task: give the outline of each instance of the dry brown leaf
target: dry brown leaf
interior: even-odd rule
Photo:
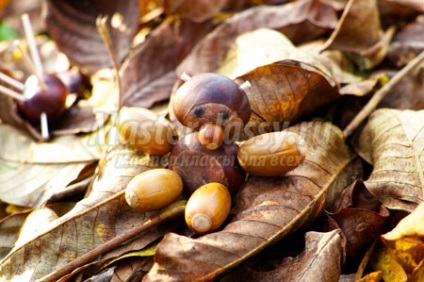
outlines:
[[[26,218],[29,212],[22,212],[20,213],[16,213],[7,217],[3,218],[0,222],[0,260],[4,258],[13,248],[18,236],[18,233]]]
[[[24,281],[32,281],[45,276],[107,241],[112,239],[120,235],[132,227],[145,223],[155,213],[143,213],[132,210],[127,204],[124,197],[124,193],[119,193],[109,198],[104,198],[102,202],[98,202],[93,206],[74,216],[63,221],[60,220],[48,230],[34,239],[6,256],[0,263],[0,279],[4,281],[12,281],[12,279],[20,279]],[[139,238],[145,247],[158,237],[156,236],[148,236],[158,227],[154,226],[140,234]],[[166,232],[170,231],[169,227],[165,226]]]
[[[58,2],[48,0],[46,8],[46,23],[49,34],[57,44],[59,49],[67,55],[72,64],[77,66],[85,73],[92,73],[104,67],[109,67],[112,65],[110,56],[104,43],[97,30],[96,23],[96,19],[100,16],[108,16],[108,26],[110,31],[113,47],[120,62],[127,56],[131,46],[132,39],[137,30],[139,13],[138,0],[122,1],[98,0],[86,2],[76,1],[62,1]]]
[[[128,106],[136,106],[150,108],[154,103],[168,99],[171,93],[172,88],[177,78],[175,71],[176,67],[190,51],[193,46],[213,27],[212,22],[198,23],[197,24],[187,20],[177,21],[166,21],[151,33],[146,40],[137,46],[135,48],[122,67],[120,74],[123,88],[122,95],[123,105]]]
[[[299,134],[305,138],[308,149],[306,159],[302,165],[284,176],[273,178],[250,177],[243,187],[235,200],[234,214],[222,231],[206,235],[197,239],[193,239],[172,233],[167,235],[159,245],[155,257],[155,263],[151,271],[145,276],[144,281],[170,280],[177,281],[209,280],[237,265],[272,243],[297,229],[317,216],[325,206],[326,201],[332,202],[339,193],[341,189],[351,181],[352,174],[357,173],[359,164],[356,157],[344,143],[341,131],[329,123],[315,123],[311,122],[298,124],[288,130]]]
[[[387,46],[395,30],[389,29],[384,35],[380,25],[380,20],[378,10],[377,0],[349,0],[346,5],[342,15],[335,30],[325,44],[322,50],[339,50],[351,53],[357,55],[356,59],[360,66],[365,69],[371,68],[379,63],[383,60],[387,50]]]
[[[98,157],[96,150],[91,150],[82,139],[74,136],[65,136],[55,139],[49,143],[38,143],[28,136],[8,125],[0,124],[0,142],[2,145],[0,148],[0,199],[5,202],[23,206],[35,207],[43,204],[55,193],[65,190],[68,185],[79,178],[81,172],[92,163],[97,161]]]
[[[374,112],[370,117],[367,124],[361,132],[359,137],[355,144],[358,152],[365,160],[374,165],[373,170],[370,177],[364,182],[368,189],[387,207],[393,209],[401,209],[412,212],[418,204],[423,201],[423,195],[424,179],[422,165],[423,167],[423,160],[422,156],[424,145],[423,129],[424,111],[420,111],[385,109],[381,109]]]
[[[246,130],[251,130],[255,133],[274,130],[277,131],[287,127],[288,123],[310,114],[322,106],[332,101],[338,97],[337,91],[328,82],[324,75],[317,70],[310,66],[299,62],[287,60],[257,68],[250,72],[237,78],[240,83],[247,81],[252,85],[245,90],[248,97],[252,110],[252,114]]]
[[[417,17],[417,19],[394,36],[393,42],[389,45],[388,55],[389,59],[399,67],[401,67],[405,65],[411,60],[421,53],[424,49],[423,41],[424,41],[424,15]]]
[[[402,110],[420,110],[424,108],[424,62],[421,67],[417,67],[414,71],[412,71],[401,80],[394,86],[380,103],[378,107],[381,108],[392,108]]]
[[[288,258],[277,268],[270,271],[256,271],[250,268],[243,268],[239,271],[230,274],[229,277],[225,277],[224,282],[237,281],[254,282],[259,281],[263,282],[286,281],[297,281],[301,282],[305,281],[324,282],[339,281],[341,270],[341,266],[343,259],[343,241],[339,230],[334,230],[327,233],[312,232],[305,233],[305,250],[300,254],[292,258]]]
[[[389,215],[389,211],[383,206],[378,201],[373,195],[369,193],[362,181],[356,181],[344,190],[339,198],[334,202],[334,213],[328,213],[329,225],[331,229],[341,229],[346,239],[346,255],[354,257],[360,257],[369,243],[373,242],[380,234],[385,222]]]
[[[96,179],[87,197],[77,203],[73,209],[61,218],[61,220],[71,218],[82,211],[89,209],[94,205],[106,198],[110,197],[119,192],[125,189],[128,183],[133,177],[142,172],[152,168],[156,168],[162,164],[157,159],[151,158],[143,153],[135,151],[129,145],[119,144],[109,150],[104,158],[99,162],[99,170],[96,176]]]
[[[164,7],[165,13],[172,15],[175,14],[182,18],[191,20],[197,22],[202,22],[212,18],[223,8],[227,1],[228,0],[217,0],[213,1],[205,0],[164,0]]]
[[[290,30],[286,35],[291,39],[290,35],[297,36],[300,34],[306,34],[303,29],[303,24],[310,25],[314,27],[313,29],[321,33],[335,27],[336,23],[336,18],[335,11],[326,4],[320,1],[297,1],[293,3],[273,7],[262,6],[253,8],[240,12],[227,20],[211,32],[203,40],[199,42],[188,56],[178,67],[177,72],[179,76],[184,72],[192,75],[205,72],[213,72],[217,70],[225,58],[228,51],[234,43],[237,37],[242,34],[260,28],[266,28],[284,31]],[[302,42],[310,40],[318,36],[310,34],[313,38],[303,38]]]

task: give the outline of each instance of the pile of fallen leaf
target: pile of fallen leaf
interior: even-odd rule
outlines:
[[[0,281],[6,281],[175,281],[382,281],[424,281],[424,269],[424,110],[424,63],[409,69],[390,87],[365,121],[348,126],[373,96],[424,50],[424,2],[409,0],[313,0],[291,1],[206,0],[156,1],[127,0],[63,1],[46,0],[41,14],[39,4],[29,8],[36,23],[37,39],[46,69],[51,72],[74,70],[83,75],[84,82],[67,111],[51,128],[52,140],[41,142],[38,130],[19,117],[13,100],[0,96]],[[192,75],[204,72],[221,73],[237,81],[250,81],[251,87],[247,89],[253,112],[250,124],[269,124],[268,130],[287,130],[302,135],[308,146],[306,161],[296,169],[280,177],[250,177],[235,196],[231,215],[220,231],[201,236],[190,233],[182,220],[185,202],[179,200],[160,211],[141,212],[130,209],[125,201],[123,191],[129,181],[142,171],[166,165],[165,161],[136,152],[121,142],[113,126],[117,111],[116,105],[151,108],[173,120],[167,106],[184,73]],[[30,73],[13,49],[12,38],[23,37],[15,18],[30,1],[0,1],[1,32],[7,40],[0,42],[1,69],[23,82]],[[99,27],[99,18],[106,20],[107,37]]]

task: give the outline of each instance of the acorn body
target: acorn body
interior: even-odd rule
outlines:
[[[253,175],[262,176],[278,176],[286,173],[294,169],[304,161],[307,149],[306,148],[306,143],[302,137],[294,133],[281,131],[282,132],[272,132],[256,136],[245,141],[240,147],[237,157],[240,164],[246,172]]]
[[[132,147],[137,150],[153,155],[164,155],[170,151],[174,138],[174,132],[171,123],[164,118],[160,117],[150,110],[143,108],[135,108],[125,107],[121,109],[117,125],[120,136]]]
[[[125,193],[125,198],[129,206],[140,211],[149,211],[161,209],[171,203],[182,193],[183,183],[179,175],[172,170],[161,168],[156,169],[152,169],[144,172],[134,177],[127,185]]]
[[[185,220],[188,227],[196,233],[205,233],[217,230],[225,221],[230,211],[231,205],[231,197],[227,188],[223,185],[219,183],[213,182],[204,185],[200,187],[192,194],[187,203],[185,214]]]

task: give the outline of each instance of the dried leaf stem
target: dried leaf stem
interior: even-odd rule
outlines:
[[[343,132],[345,138],[348,138],[354,131],[371,113],[394,86],[423,61],[424,61],[424,51],[422,51],[417,57],[412,60],[402,69],[397,73],[393,77],[390,81],[377,91],[364,107],[348,125]]]
[[[122,94],[121,80],[119,74],[119,70],[120,66],[116,51],[113,46],[112,38],[109,29],[107,25],[108,16],[101,16],[97,18],[96,24],[98,31],[104,42],[110,58],[112,62],[115,75],[115,82],[117,86],[118,90],[118,94],[116,98],[116,109],[118,113],[122,103],[121,98]]]
[[[56,281],[61,278],[61,277],[70,273],[76,269],[95,260],[100,256],[112,250],[125,242],[135,238],[142,232],[153,226],[175,217],[184,213],[186,201],[182,200],[172,204],[142,224],[134,227],[128,230],[122,234],[98,246],[92,250],[70,262],[59,269],[41,278],[36,280],[42,282]]]

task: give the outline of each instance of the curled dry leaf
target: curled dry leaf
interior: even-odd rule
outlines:
[[[19,231],[26,219],[28,212],[23,212],[21,213],[16,213],[7,217],[3,218],[0,222],[0,260],[4,258],[11,250],[14,246],[18,236]]]
[[[5,257],[0,263],[0,279],[3,281],[12,281],[13,278],[19,277],[19,279],[26,281],[33,281],[54,272],[75,259],[80,257],[96,247],[122,234],[136,225],[145,224],[154,213],[142,213],[134,211],[126,204],[123,193],[119,193],[109,198],[105,198],[100,202],[78,214],[63,221],[59,219],[51,228],[31,241],[14,250]],[[140,234],[139,241],[134,247],[144,247],[156,240],[160,236],[167,232],[171,231],[170,227],[160,227],[156,225]],[[156,228],[162,228],[161,234],[157,235]]]
[[[422,42],[424,41],[424,15],[418,17],[415,21],[396,34],[393,40],[389,47],[388,54],[389,59],[399,67],[403,67],[405,65],[411,60],[418,55],[424,50],[424,46]]]
[[[290,35],[295,36],[309,34],[304,32],[305,25],[312,26],[315,31],[325,32],[329,29],[334,28],[337,22],[336,12],[328,5],[320,1],[312,1],[297,1],[293,3],[277,6],[262,6],[249,9],[239,13],[230,18],[223,23],[206,36],[203,40],[198,43],[190,54],[178,67],[177,72],[179,77],[184,71],[190,75],[206,72],[215,72],[224,60],[228,51],[234,43],[237,37],[242,34],[260,28],[267,28],[280,30],[284,33],[291,39]],[[312,38],[303,38],[295,42],[298,43],[310,40]],[[316,38],[317,34],[313,34],[313,38]]]
[[[378,13],[378,9],[377,0],[349,0],[346,4],[345,8],[337,26],[323,48],[323,50],[339,50],[358,55],[358,62],[361,67],[367,69],[373,67],[384,59],[387,47],[393,34],[394,30],[389,29],[384,36],[380,25],[380,21]]]
[[[248,97],[252,110],[252,114],[247,128],[251,130],[255,133],[274,130],[281,130],[289,122],[294,121],[311,113],[320,107],[336,99],[339,95],[335,88],[331,86],[323,74],[316,69],[300,62],[286,60],[257,68],[250,72],[237,78],[240,83],[247,81],[252,85],[245,90]]]
[[[420,110],[424,108],[424,64],[422,64],[420,68],[418,66],[416,70],[412,71],[396,84],[383,99],[380,103],[378,107],[381,108],[392,108],[402,110],[406,109],[413,110]]]
[[[88,166],[97,161],[98,157],[95,151],[91,151],[84,142],[80,138],[73,136],[66,136],[56,139],[49,143],[38,143],[11,126],[2,124],[0,127],[0,142],[2,145],[0,149],[0,199],[5,202],[23,206],[35,207],[43,204],[48,200],[50,196],[58,192],[65,190],[68,185],[79,178],[80,173]]]
[[[45,276],[107,241],[123,233],[132,227],[147,221],[155,212],[146,213],[138,212],[130,208],[125,200],[123,190],[134,175],[158,165],[143,154],[137,153],[125,145],[117,145],[101,160],[99,172],[97,181],[93,184],[92,190],[88,197],[77,203],[75,207],[57,220],[53,222],[50,229],[44,230],[42,234],[20,247],[13,250],[0,264],[0,279],[9,280],[13,277],[18,276],[27,281],[33,280]],[[105,258],[112,258],[118,256],[127,251],[143,248],[176,227],[172,224],[166,225],[156,225],[143,232],[143,236],[129,245],[123,246]],[[56,250],[61,250],[59,255]]]
[[[99,162],[99,169],[94,183],[87,197],[77,203],[73,209],[61,218],[61,220],[69,218],[82,211],[90,208],[97,203],[104,199],[112,196],[118,192],[124,190],[131,179],[142,172],[160,166],[158,160],[151,158],[143,153],[137,152],[128,145],[118,144],[109,150],[105,157]]]
[[[385,222],[389,215],[389,211],[371,194],[368,191],[362,181],[357,180],[342,192],[341,196],[335,201],[334,205],[335,209],[333,213],[327,213],[329,220],[329,225],[331,229],[341,229],[346,239],[346,255],[354,257],[359,257],[365,249],[369,243],[373,242],[380,234]]]
[[[288,130],[299,134],[306,140],[308,150],[305,160],[299,167],[283,176],[272,178],[250,177],[243,187],[235,200],[234,214],[222,231],[210,234],[194,239],[172,233],[167,235],[159,245],[156,253],[154,266],[144,279],[145,281],[170,280],[180,281],[209,280],[230,269],[286,235],[302,226],[308,221],[316,217],[323,209],[327,201],[331,202],[350,181],[353,174],[357,172],[359,164],[357,158],[344,143],[341,131],[329,123],[317,123],[309,122],[292,127]]]
[[[50,35],[56,43],[61,51],[67,55],[72,64],[77,66],[85,73],[92,73],[104,67],[109,67],[112,65],[110,57],[102,38],[97,31],[96,20],[99,16],[108,16],[108,26],[110,31],[111,39],[117,57],[120,62],[127,56],[131,46],[132,39],[138,28],[138,19],[139,15],[138,0],[118,1],[105,0],[85,1],[47,1],[46,20],[47,29]]]
[[[341,272],[341,266],[343,259],[343,240],[339,230],[334,230],[326,233],[312,232],[305,233],[305,249],[301,254],[289,259],[288,258],[280,265],[277,268],[270,271],[256,271],[250,268],[243,268],[239,271],[232,273],[224,279],[225,282],[236,281],[254,282],[259,281],[263,282],[284,281],[316,281],[329,282],[331,281],[338,282]]]
[[[175,68],[191,50],[191,49],[213,26],[211,22],[195,23],[187,20],[177,21],[166,21],[151,33],[146,40],[137,46],[135,48],[122,67],[120,74],[122,81],[123,91],[122,98],[124,106],[136,106],[150,108],[154,103],[168,99],[175,81],[178,79],[175,73]]]
[[[365,186],[387,207],[393,209],[400,209],[412,212],[419,203],[423,202],[423,194],[424,180],[422,167],[423,163],[424,133],[423,129],[424,111],[416,111],[406,110],[402,111],[393,109],[381,109],[374,112],[361,132],[359,137],[355,142],[355,146],[358,152],[365,160],[374,165],[373,170],[369,178],[365,182]]]

